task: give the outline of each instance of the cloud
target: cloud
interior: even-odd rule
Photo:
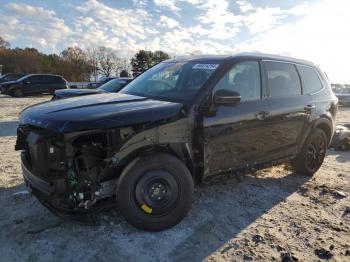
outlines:
[[[175,3],[176,3],[176,0],[154,0],[154,4],[157,6],[164,8],[167,8],[173,11],[175,11],[175,12],[180,10],[181,9],[177,7]]]
[[[50,10],[25,4],[19,4],[11,3],[5,6],[8,11],[9,12],[0,16],[0,34],[9,40],[18,39],[35,44],[42,48],[49,48],[56,51],[57,46],[62,40],[67,38],[71,34],[71,30],[65,23],[63,19],[59,18],[53,10]]]
[[[118,9],[112,8],[102,3],[95,0],[89,0],[80,5],[76,9],[81,12],[84,18],[89,17],[93,19],[100,25],[99,29],[112,34],[116,35],[122,38],[134,37],[138,39],[145,39],[147,33],[151,34],[157,31],[146,26],[151,22],[149,16],[147,12],[141,9]]]
[[[160,20],[158,24],[160,26],[166,27],[171,29],[172,28],[176,27],[180,24],[175,20],[173,19],[163,15],[161,15],[160,18]]]
[[[249,3],[247,1],[241,0],[242,1],[238,1],[236,2],[240,9],[243,13],[254,10],[253,6]]]
[[[350,44],[350,36],[349,17],[348,10],[350,10],[350,2],[345,0],[323,0],[323,1],[307,5],[302,5],[288,10],[297,14],[303,14],[303,17],[294,22],[290,22],[279,25],[270,30],[257,35],[254,39],[235,46],[235,50],[256,51],[289,55],[312,61],[322,67],[328,74],[331,81],[340,82],[350,81],[349,76],[349,67],[348,62],[350,59],[350,52],[348,51]]]
[[[247,27],[251,34],[252,33],[257,33],[268,30],[279,24],[282,19],[286,18],[289,11],[287,10],[282,10],[279,8],[261,8],[251,9],[253,8],[245,9],[244,7],[244,10],[248,10],[250,14],[243,16],[242,15],[242,20],[243,24]]]
[[[24,4],[10,3],[6,5],[6,8],[18,15],[19,15],[31,18],[34,17],[38,19],[44,20],[51,19],[49,18],[56,15],[54,11],[52,10],[47,10],[41,7],[35,7],[30,5]]]
[[[72,8],[70,14],[64,17],[53,10],[28,4],[14,3],[7,4],[0,12],[0,35],[9,41],[17,43],[25,43],[21,46],[32,45],[43,49],[48,52],[57,52],[70,45],[76,45],[83,48],[101,46],[111,48],[126,56],[131,56],[139,49],[162,50],[174,55],[205,53],[219,54],[240,51],[258,51],[295,56],[313,61],[325,68],[332,80],[337,81],[346,81],[349,77],[347,62],[350,58],[350,54],[347,50],[350,45],[350,27],[348,27],[348,10],[350,10],[350,2],[346,0],[320,0],[316,2],[302,3],[289,8],[273,7],[261,4],[257,5],[247,0],[232,1],[226,0],[156,0],[152,1],[136,0],[127,8],[115,8],[99,0],[89,0],[80,3]],[[154,9],[154,5],[159,8]]]

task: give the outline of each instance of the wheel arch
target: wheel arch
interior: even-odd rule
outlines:
[[[316,128],[320,129],[325,132],[327,139],[327,145],[329,146],[331,142],[333,135],[333,126],[331,120],[330,120],[326,117],[322,117],[314,121],[313,127]]]
[[[22,86],[17,84],[16,85],[12,85],[7,91],[7,94],[11,96],[13,96],[15,91],[18,89],[22,89]],[[23,93],[23,90],[22,91]]]
[[[143,156],[161,152],[163,153],[167,153],[174,156],[184,163],[188,169],[192,176],[195,181],[197,179],[194,169],[194,164],[191,155],[191,153],[186,145],[182,143],[177,143],[173,144],[169,143],[170,144],[164,144],[158,145],[156,144],[152,145],[148,145],[142,146],[130,152],[121,159],[120,160],[120,167],[124,168],[132,161],[138,157],[142,157]]]

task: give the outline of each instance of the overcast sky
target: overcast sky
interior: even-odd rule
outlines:
[[[81,47],[104,46],[115,49],[121,56],[129,57],[139,49],[156,50],[163,50],[174,56],[178,55],[204,53],[211,54],[233,53],[243,51],[256,51],[293,56],[309,60],[321,66],[328,74],[332,82],[350,82],[350,0],[314,0],[306,1],[244,0],[240,1],[218,0],[116,0],[58,0],[54,1],[36,0],[22,0],[14,1],[0,0],[0,35],[11,43],[11,47],[34,47],[45,53],[58,52],[71,45],[77,45]]]

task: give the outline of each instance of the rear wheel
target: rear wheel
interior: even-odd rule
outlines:
[[[293,164],[294,170],[298,173],[303,175],[312,176],[321,166],[323,162],[326,153],[327,145],[327,138],[325,133],[322,129],[314,128],[309,136],[306,140],[299,155],[294,159]]]
[[[117,202],[122,214],[129,223],[140,229],[150,231],[157,231],[169,228],[180,222],[190,209],[192,203],[193,191],[193,181],[190,173],[185,165],[177,158],[169,154],[163,153],[157,153],[144,157],[140,157],[131,162],[123,171],[118,184],[117,197]]]

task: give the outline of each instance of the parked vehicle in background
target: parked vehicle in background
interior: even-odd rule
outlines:
[[[10,82],[6,82],[2,84],[2,92],[11,96],[18,97],[29,95],[44,94],[44,93],[53,94],[55,90],[67,88],[67,82],[62,76],[45,74],[31,74],[23,77],[15,81]]]
[[[26,75],[27,74],[20,74],[10,73],[6,73],[8,74],[1,75],[0,78],[0,84],[5,82],[14,81]]]
[[[346,87],[340,89],[335,92],[335,94],[339,101],[339,105],[348,106],[350,106],[350,88]]]
[[[70,89],[56,90],[51,100],[55,100],[59,99],[72,97],[79,96],[95,94],[104,93],[115,93],[119,92],[122,88],[132,81],[132,78],[115,78],[117,79],[113,79],[97,88],[98,89]]]
[[[86,88],[90,89],[94,89],[97,88],[102,85],[116,78],[117,77],[105,77],[101,79],[97,82],[92,82],[88,84]]]
[[[129,223],[143,230],[157,231],[171,227],[178,223],[189,211],[193,197],[194,185],[223,172],[245,169],[255,169],[290,161],[297,174],[312,176],[321,166],[334,132],[338,101],[334,94],[324,73],[313,63],[281,56],[244,53],[232,56],[199,56],[171,59],[160,63],[143,73],[117,93],[87,96],[49,102],[29,107],[21,113],[17,134],[16,150],[22,150],[21,157],[24,179],[35,195],[47,206],[59,213],[86,212],[102,199],[117,202],[120,211]]]

